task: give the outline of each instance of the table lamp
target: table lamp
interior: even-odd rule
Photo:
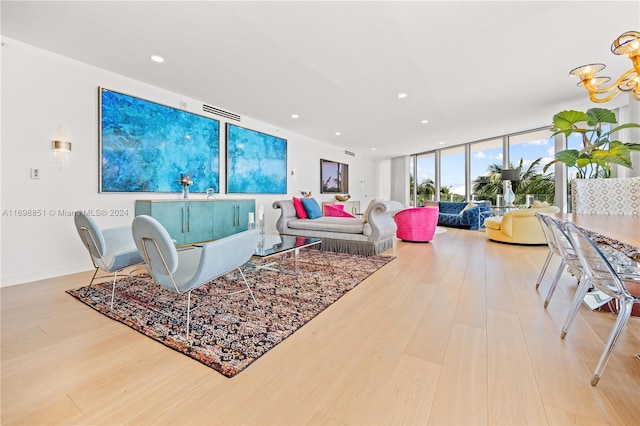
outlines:
[[[520,180],[520,169],[503,169],[501,173],[501,179],[506,182],[504,193],[504,199],[507,207],[514,207],[513,203],[515,199],[515,195],[512,189],[512,181],[516,181]]]

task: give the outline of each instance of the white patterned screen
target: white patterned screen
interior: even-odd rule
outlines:
[[[573,213],[584,214],[609,215],[621,215],[640,216],[640,177],[630,178],[592,179],[576,179],[572,181],[572,195]]]

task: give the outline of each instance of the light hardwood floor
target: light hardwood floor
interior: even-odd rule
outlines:
[[[398,242],[387,253],[398,257],[234,378],[230,379],[90,309],[63,291],[88,283],[89,272],[2,289],[1,403],[3,424],[468,424],[615,424],[640,425],[640,363],[633,357],[640,352],[640,318],[632,318],[597,388],[588,383],[615,317],[610,314],[595,313],[583,308],[565,341],[558,337],[575,287],[575,279],[565,273],[547,311],[542,302],[558,262],[554,259],[539,292],[533,287],[547,252],[546,247],[521,247],[488,242],[483,232],[450,229],[427,245]]]

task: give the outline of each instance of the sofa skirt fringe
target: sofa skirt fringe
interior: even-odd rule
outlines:
[[[393,247],[393,237],[386,240],[375,242],[352,241],[335,239],[322,238],[322,243],[311,247],[321,250],[369,256],[379,254],[388,249]]]

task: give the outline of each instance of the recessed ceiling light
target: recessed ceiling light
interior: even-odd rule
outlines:
[[[442,141],[438,142],[440,145],[443,145],[444,143],[445,142]]]
[[[370,149],[373,151],[376,151],[376,148],[375,147]]]
[[[341,132],[335,132],[336,137],[337,136],[340,136],[341,134]]]
[[[422,125],[423,124],[427,124],[429,121],[425,119],[426,120],[421,120]]]
[[[157,63],[162,63],[164,62],[164,58],[158,55],[153,55],[149,57],[151,60]]]
[[[299,118],[299,115],[297,114],[293,114],[292,113],[291,118],[295,119]]]
[[[405,93],[400,93],[396,96],[401,99],[408,97],[407,96],[407,94]]]

